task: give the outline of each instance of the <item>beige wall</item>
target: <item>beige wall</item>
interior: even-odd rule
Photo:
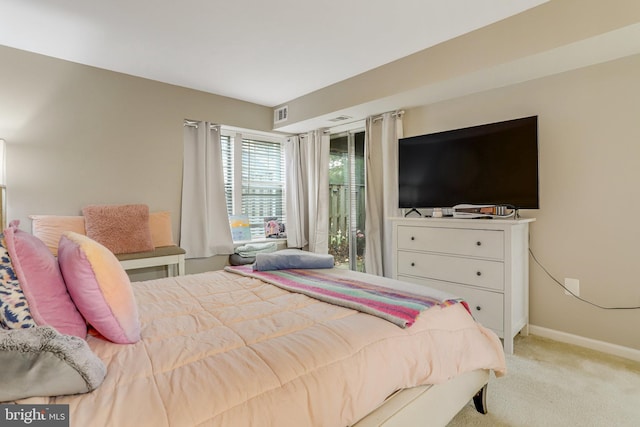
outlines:
[[[151,210],[168,210],[172,212],[174,235],[177,240],[179,232],[183,148],[182,125],[184,118],[203,120],[257,130],[270,130],[272,117],[271,109],[253,104],[72,63],[0,46],[0,137],[7,140],[7,173],[8,219],[20,219],[22,229],[30,230],[29,214],[56,214],[77,215],[86,204],[147,203]],[[225,258],[188,262],[187,269],[190,273],[222,266]]]
[[[538,218],[531,226],[531,248],[538,259],[561,283],[566,277],[580,279],[580,296],[604,306],[640,306],[640,282],[637,271],[640,254],[640,230],[633,216],[640,211],[640,78],[640,55],[516,85],[407,110],[404,123],[405,136],[409,136],[530,115],[539,115],[540,210],[523,211],[524,215]],[[591,306],[568,296],[531,259],[530,318],[531,324],[640,350],[640,310],[605,310]]]
[[[469,93],[500,85],[522,81],[545,74],[587,65],[627,54],[631,51],[640,52],[637,41],[640,16],[640,3],[636,0],[552,0],[522,13],[429,48],[282,104],[288,106],[289,120],[277,125],[284,130],[298,122],[313,123],[317,127],[333,125],[328,120],[341,113],[358,118],[358,113],[374,114],[393,109],[422,105],[414,95],[419,92],[425,104],[446,99],[453,94]],[[393,104],[396,99],[402,99],[402,104]],[[319,117],[324,117],[323,121],[313,121]]]

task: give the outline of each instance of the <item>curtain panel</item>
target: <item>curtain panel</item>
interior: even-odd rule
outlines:
[[[286,186],[286,202],[287,222],[286,226],[287,234],[287,246],[290,248],[302,248],[308,245],[307,187],[305,169],[302,162],[300,143],[300,138],[297,136],[293,136],[286,139],[284,146],[285,150]]]
[[[308,212],[309,234],[309,251],[324,254],[328,253],[329,213],[329,171],[330,149],[330,135],[320,129],[307,133],[306,138],[302,138],[301,153],[302,157],[306,159],[306,167],[308,190]]]
[[[194,125],[185,125],[183,133],[184,141],[183,181],[182,196],[180,246],[185,249],[187,258],[203,258],[218,255],[232,254],[234,250],[226,207],[220,135],[220,127],[206,122],[198,122]]]
[[[316,130],[305,134],[288,138],[285,147],[285,151],[287,170],[287,234],[289,247],[303,247],[307,245],[310,252],[328,254],[329,192],[329,158],[330,136],[322,130]]]
[[[366,119],[365,140],[365,163],[366,186],[365,209],[365,266],[366,272],[381,276],[391,277],[392,271],[392,231],[389,219],[402,215],[398,206],[398,141],[403,135],[402,115],[398,113],[385,113],[375,118],[370,117]]]

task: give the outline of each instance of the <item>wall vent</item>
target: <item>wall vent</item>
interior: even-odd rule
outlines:
[[[274,110],[274,123],[278,123],[286,121],[288,118],[288,106],[284,106]]]

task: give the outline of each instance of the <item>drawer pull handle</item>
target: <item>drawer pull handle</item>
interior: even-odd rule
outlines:
[[[411,262],[411,266],[414,267],[415,265],[415,263],[413,262]]]
[[[481,241],[477,241],[476,244],[477,246],[481,246],[482,244],[482,242]]]
[[[482,272],[481,271],[477,271],[476,274],[477,276],[481,276],[482,274]]]
[[[411,240],[414,241],[415,239],[415,237],[413,236],[411,236]]]
[[[474,308],[478,311],[481,311],[481,306],[477,306]]]

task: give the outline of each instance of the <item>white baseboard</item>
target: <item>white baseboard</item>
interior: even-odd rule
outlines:
[[[529,325],[529,332],[532,334],[562,342],[579,346],[599,351],[621,357],[640,362],[640,350],[635,349],[592,339],[542,327],[533,325]]]

